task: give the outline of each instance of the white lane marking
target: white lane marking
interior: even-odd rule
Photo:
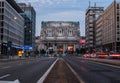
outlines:
[[[120,66],[118,66],[106,63],[102,62],[95,61],[93,62],[92,60],[91,62],[103,65],[112,67],[116,68],[120,68]]]
[[[3,67],[0,69],[6,69],[12,67],[10,66],[5,66],[7,67]]]
[[[79,76],[78,75],[74,70],[68,63],[63,60],[69,68],[77,78],[78,79],[80,83],[85,83],[81,77]]]
[[[100,61],[95,59],[95,60],[94,59],[83,59],[83,60],[86,60],[87,61],[89,60],[89,62],[97,63],[97,64],[101,64],[106,66],[114,67],[114,68],[120,68],[120,66],[118,66],[114,64],[108,63],[104,61]],[[81,59],[82,60],[82,59]]]
[[[0,83],[19,83],[21,82],[17,79],[14,81],[0,81]]]
[[[11,83],[19,83],[21,82],[17,79],[13,82]]]
[[[2,76],[1,75],[0,79],[2,79],[6,77],[10,76],[10,74],[7,74]]]
[[[51,70],[58,60],[58,58],[57,58],[47,71],[48,72],[44,72],[46,73],[36,82],[39,83],[43,83],[47,76],[50,72]]]

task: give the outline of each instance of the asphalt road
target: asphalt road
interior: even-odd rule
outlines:
[[[20,83],[36,83],[42,76],[50,66],[56,59],[57,58],[41,58],[39,59],[34,59],[22,60],[14,61],[10,62],[0,63],[0,81],[10,81],[19,80]]]
[[[111,66],[103,64],[102,64],[95,62],[84,60],[80,60],[79,58],[75,57],[64,57],[64,58],[70,65],[80,77],[84,83],[120,83],[120,67]]]

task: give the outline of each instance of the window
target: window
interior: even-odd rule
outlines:
[[[3,25],[4,27],[4,24],[2,20],[0,23],[1,28]]]
[[[117,9],[119,9],[119,4],[117,4]]]
[[[3,29],[2,27],[0,33],[3,33]]]
[[[119,32],[116,33],[119,34]]]
[[[4,16],[2,14],[2,20],[4,20]]]
[[[3,40],[3,35],[1,35],[1,40]]]
[[[119,25],[117,25],[117,28],[119,28]]]
[[[4,2],[2,2],[2,7],[4,7]]]
[[[2,6],[0,1],[0,8]]]
[[[119,17],[117,17],[117,21],[119,22]]]
[[[120,40],[118,37],[117,40]]]
[[[117,15],[119,15],[119,10],[117,10]]]
[[[2,13],[4,13],[4,9],[2,7]]]

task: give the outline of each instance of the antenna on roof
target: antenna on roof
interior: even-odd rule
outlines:
[[[29,1],[28,6],[31,6],[31,3]]]
[[[96,7],[96,1],[94,4],[94,7]]]
[[[91,5],[91,4],[90,0],[89,1],[89,9]]]

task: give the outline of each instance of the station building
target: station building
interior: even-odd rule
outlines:
[[[65,21],[45,21],[47,22],[42,22],[41,25],[42,27],[41,28],[40,43],[40,49],[43,49],[47,51],[52,50],[57,53],[65,53],[67,51],[74,51],[78,48],[80,47],[79,41],[80,35],[80,26],[79,22]]]

